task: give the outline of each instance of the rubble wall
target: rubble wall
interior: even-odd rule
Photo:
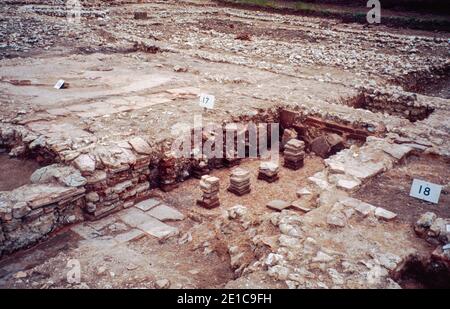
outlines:
[[[349,102],[347,104],[356,108],[361,108],[369,110],[373,112],[380,112],[399,117],[405,118],[413,122],[427,118],[435,109],[431,106],[418,101],[416,94],[399,90],[391,91],[381,91],[377,89],[369,87],[363,87],[360,94]]]
[[[8,149],[11,156],[29,157],[47,165],[32,173],[31,183],[10,191],[0,192],[0,256],[31,246],[66,225],[85,220],[95,220],[130,206],[150,196],[150,189],[160,187],[163,191],[168,191],[176,187],[178,183],[191,176],[200,177],[216,168],[233,166],[239,162],[237,158],[209,159],[204,156],[197,156],[193,152],[191,158],[176,158],[169,152],[171,141],[165,145],[150,145],[149,138],[136,136],[129,140],[107,145],[93,143],[82,149],[73,149],[75,145],[68,140],[63,148],[60,141],[53,143],[51,137],[34,133],[23,126],[1,124],[0,129],[0,147]],[[264,114],[255,122],[278,122],[273,119]],[[203,130],[202,145],[213,136],[207,130]]]
[[[22,248],[28,247],[45,238],[50,234],[65,225],[83,220],[82,209],[84,208],[85,180],[76,169],[55,164],[40,169],[31,176],[31,184],[24,185],[11,191],[0,191],[0,257]],[[50,149],[44,146],[44,137],[39,137],[21,126],[3,125],[0,129],[0,146],[9,150],[10,156],[29,157],[43,164],[55,163],[58,159],[56,154]],[[13,177],[14,171],[11,171]]]

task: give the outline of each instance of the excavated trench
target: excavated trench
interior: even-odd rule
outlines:
[[[402,288],[417,288],[450,289],[450,266],[432,257],[427,257],[416,255],[410,255],[403,263],[399,270],[395,271],[392,275],[392,278],[399,283]]]
[[[362,145],[368,136],[381,134],[381,132],[371,131],[360,125],[355,125],[324,119],[297,111],[282,109],[269,110],[259,114],[256,118],[245,118],[233,119],[238,123],[280,123],[280,131],[279,140],[283,144],[283,137],[290,132],[294,132],[301,139],[305,141],[307,152],[315,152],[315,145],[323,136],[334,135],[336,143],[330,143],[327,139],[320,141],[323,145],[319,149],[325,149],[321,157],[325,158],[343,149],[355,144]],[[105,197],[104,191],[114,187],[119,183],[126,181],[126,177],[144,178],[151,183],[150,188],[160,187],[164,191],[170,191],[176,187],[178,183],[192,177],[199,177],[216,169],[225,168],[228,173],[228,168],[240,163],[239,161],[215,160],[209,160],[205,166],[198,166],[198,160],[177,159],[173,161],[162,159],[161,161],[144,163],[145,168],[120,171],[116,173],[117,181],[112,178],[100,184],[86,185],[87,192],[97,192],[100,196]],[[401,269],[391,276],[403,287],[427,288],[429,287],[448,288],[450,272],[447,267],[440,262],[429,259],[421,259],[417,257],[412,257],[405,262]],[[44,159],[46,151],[37,153],[29,153],[27,157],[35,159],[32,163],[32,169],[25,169],[23,173],[22,182],[39,166],[36,161],[49,162],[48,157]],[[224,248],[220,258],[226,257],[230,254],[227,252],[228,240],[218,239],[218,247]],[[93,216],[85,218],[95,220],[124,208],[120,205],[104,212],[97,218]],[[249,261],[262,256],[266,252],[259,252],[249,249],[252,253],[248,255]],[[127,201],[135,202],[144,199],[147,195],[127,197]],[[0,164],[5,164],[5,160],[11,160],[3,153],[0,157]],[[168,168],[174,168],[174,173],[167,173],[163,171]],[[242,274],[234,272],[234,280]],[[18,166],[11,165],[11,169],[16,170]],[[167,177],[171,178],[169,183],[165,182]],[[308,169],[308,162],[305,162],[305,168]]]
[[[412,72],[400,77],[392,82],[394,84],[401,85],[406,91],[420,93],[428,96],[439,97],[446,99],[450,99],[450,63],[444,66],[439,68],[434,68],[428,71],[420,71]]]
[[[372,89],[364,89],[356,96],[344,102],[343,103],[354,108],[365,109],[377,113],[386,113],[390,115],[407,119],[412,122],[423,120],[430,116],[434,109],[432,106],[417,103],[415,94],[408,94],[402,93],[398,94],[394,94],[386,92],[385,93]]]
[[[40,167],[39,163],[33,160],[27,159],[23,159],[11,158],[8,154],[0,152],[0,191],[9,191],[19,187],[26,184],[30,183],[30,177],[32,173]]]

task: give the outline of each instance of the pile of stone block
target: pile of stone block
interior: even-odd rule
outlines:
[[[223,165],[224,165],[228,168],[230,168],[240,164],[241,160],[238,156],[237,152],[233,150],[228,150],[230,151],[224,152],[226,154],[224,159],[223,160]]]
[[[197,178],[200,179],[201,179],[202,176],[207,175],[210,171],[208,163],[208,159],[205,154],[201,156],[198,157],[200,158],[194,159],[192,166],[192,175]]]
[[[267,181],[267,182],[271,183],[278,180],[279,178],[278,174],[279,170],[279,166],[277,163],[273,162],[261,162],[259,169],[258,178],[258,179]]]
[[[250,175],[249,171],[246,170],[241,168],[235,168],[234,170],[233,168],[230,178],[230,185],[228,189],[228,191],[229,191],[239,196],[246,195],[244,194],[250,193],[251,190],[250,185]]]
[[[304,150],[305,146],[304,142],[297,139],[291,139],[286,143],[284,153],[284,166],[290,169],[297,170],[302,167],[303,167],[305,154]]]
[[[97,170],[91,175],[86,177],[87,181],[86,187],[88,192],[86,196],[86,215],[88,219],[98,219],[123,208],[127,208],[133,205],[135,200],[143,199],[148,195],[148,191],[150,187],[149,177],[150,173],[149,164],[149,158],[139,158],[134,166],[124,170]]]
[[[209,209],[214,208],[220,206],[219,198],[218,195],[220,187],[219,186],[219,178],[207,175],[201,176],[200,185],[200,189],[203,191],[202,198],[197,200],[197,204],[205,208]]]
[[[160,185],[162,191],[167,192],[172,190],[178,186],[177,184],[176,161],[175,157],[170,154],[172,153],[165,153],[164,157],[161,160],[159,165]]]
[[[421,216],[414,226],[415,233],[420,237],[424,239],[431,244],[436,245],[442,244],[444,245],[450,243],[450,219],[438,217],[435,213],[431,212],[427,212]]]
[[[310,146],[312,152],[323,158],[326,158],[336,153],[345,148],[343,142],[343,138],[337,134],[331,133],[330,134],[326,134],[318,137],[311,141]]]

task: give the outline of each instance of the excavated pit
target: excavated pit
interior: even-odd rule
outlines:
[[[385,208],[400,215],[399,220],[409,223],[415,223],[420,215],[429,211],[435,212],[439,216],[445,218],[450,217],[450,208],[440,205],[450,205],[450,193],[445,189],[441,192],[439,205],[434,204],[409,196],[403,192],[409,192],[413,179],[424,179],[437,184],[444,185],[450,182],[450,160],[446,158],[430,155],[426,155],[418,153],[413,154],[404,159],[396,166],[380,175],[376,176],[354,193],[354,197],[375,205],[384,205]]]
[[[127,177],[148,181],[151,185],[139,195],[130,195],[132,187],[119,194],[129,195],[126,201],[133,204],[151,196],[156,196],[175,208],[184,211],[191,220],[182,221],[179,227],[183,232],[189,231],[196,225],[200,226],[198,233],[204,237],[202,241],[191,244],[180,253],[176,240],[165,241],[143,238],[131,241],[126,246],[115,249],[106,249],[96,261],[91,262],[90,267],[98,267],[103,261],[100,257],[109,259],[111,255],[126,260],[135,255],[150,257],[152,269],[173,269],[171,273],[180,274],[188,287],[192,283],[183,276],[191,276],[195,279],[195,287],[222,287],[242,278],[242,269],[269,253],[267,246],[257,247],[249,246],[250,238],[242,231],[238,231],[240,238],[234,236],[238,227],[222,218],[223,210],[239,204],[251,208],[254,218],[263,217],[268,211],[266,205],[268,201],[278,197],[288,200],[296,200],[296,188],[306,186],[309,177],[324,169],[324,160],[312,152],[312,145],[314,140],[324,135],[335,134],[342,138],[342,144],[336,148],[331,147],[325,158],[352,145],[363,145],[367,137],[382,133],[368,130],[360,125],[346,124],[301,113],[303,112],[283,110],[269,111],[259,118],[237,119],[236,122],[279,122],[281,127],[280,143],[287,130],[295,131],[299,138],[305,140],[308,149],[303,168],[297,171],[282,168],[280,172],[280,180],[272,184],[256,179],[260,159],[244,159],[235,163],[251,172],[252,182],[252,190],[250,194],[240,197],[233,195],[226,190],[228,185],[227,181],[221,181],[220,207],[212,210],[203,209],[193,205],[200,194],[197,177],[207,173],[225,180],[229,178],[231,167],[236,164],[227,165],[224,161],[208,160],[207,169],[200,168],[196,159],[178,159],[169,164],[164,160],[152,162],[144,160],[135,166],[109,173],[108,179],[97,184],[86,184],[87,192],[97,192],[103,199],[105,190],[117,190],[117,186],[127,181]],[[92,224],[108,220],[120,220],[124,203],[120,196],[113,197],[122,204],[113,205],[97,217],[86,214],[86,207],[82,206],[85,220],[93,220]],[[405,274],[400,276],[399,282],[415,280],[413,284],[424,286],[418,278],[434,275],[431,271],[418,269],[413,271],[405,270]],[[53,264],[60,268],[66,253],[57,256],[52,249],[48,249],[52,262],[42,264],[47,273]],[[137,279],[132,283],[125,281],[116,283],[120,285],[138,286],[141,282],[153,282],[156,278]],[[5,275],[5,284],[0,277],[0,285],[8,285],[8,277],[21,268],[21,263]],[[57,225],[50,235],[58,235],[67,233],[67,229]],[[109,230],[100,238],[117,237],[122,232]],[[92,257],[96,249],[86,248],[81,259]],[[164,175],[172,177],[174,186],[166,186]],[[176,174],[160,172],[167,167],[175,168]],[[235,245],[243,254],[236,262]],[[191,266],[195,264],[202,264],[201,272]],[[174,252],[181,254],[184,258],[178,259]],[[210,250],[214,251],[214,255],[208,255]],[[94,281],[89,281],[89,285],[95,285]],[[156,187],[164,190],[155,192]],[[11,252],[5,251],[5,258]],[[121,263],[133,269],[126,262]],[[65,285],[61,280],[57,285]],[[30,256],[36,253],[32,249]],[[188,178],[183,171],[188,171]],[[280,167],[283,159],[281,155]],[[267,227],[261,227],[267,231]]]
[[[403,288],[450,289],[450,269],[449,265],[442,261],[437,260],[432,257],[427,257],[416,255],[410,255],[403,263],[399,270],[395,271],[392,276],[400,285]]]
[[[30,184],[30,177],[32,173],[40,167],[39,163],[33,160],[27,159],[10,158],[9,155],[0,152],[0,191],[9,191],[19,187],[26,184]]]
[[[416,100],[416,95],[412,93],[407,94],[403,93],[395,94],[387,92],[381,92],[375,89],[365,89],[356,96],[343,103],[354,108],[369,110],[375,113],[388,114],[390,115],[407,119],[411,122],[414,122],[428,118],[434,110],[434,108],[430,106],[422,104],[418,104]]]
[[[407,91],[422,94],[429,96],[438,97],[445,99],[450,99],[450,64],[445,65],[445,66],[437,68],[433,68],[427,71],[418,71],[409,73],[397,79],[394,83],[400,85]]]

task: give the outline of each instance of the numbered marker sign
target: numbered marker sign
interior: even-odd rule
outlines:
[[[214,108],[215,98],[213,95],[203,94],[201,94],[200,97],[199,105],[202,107],[210,109],[212,109]]]
[[[437,204],[439,200],[440,194],[442,187],[443,186],[424,181],[418,179],[414,179],[411,187],[410,196],[427,201]]]
[[[56,89],[61,89],[64,85],[65,81],[63,80],[58,80],[54,87]]]

